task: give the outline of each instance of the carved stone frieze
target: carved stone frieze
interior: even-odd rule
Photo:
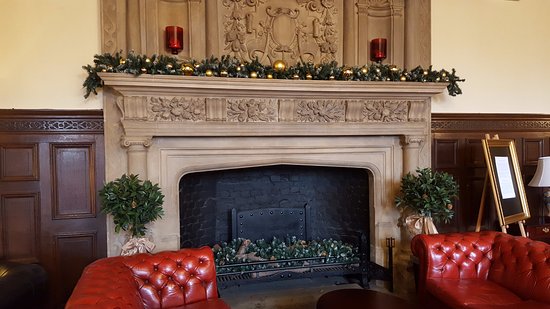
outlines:
[[[227,122],[277,122],[278,118],[278,105],[276,99],[228,99],[226,103],[227,113]]]
[[[296,110],[296,120],[299,122],[345,122],[345,113],[346,109],[344,100],[302,100],[297,103]]]
[[[223,6],[225,10],[223,26],[224,34],[225,51],[241,59],[250,60],[257,57],[263,64],[269,64],[279,59],[284,59],[291,64],[299,61],[316,63],[336,60],[336,55],[338,51],[337,11],[334,0],[296,0],[295,4],[266,0],[223,0]]]
[[[362,114],[364,122],[403,122],[408,120],[407,116],[408,114],[408,102],[406,101],[373,100],[363,103]]]
[[[201,98],[197,98],[175,97],[171,98],[165,97],[148,97],[148,121],[206,121],[206,106],[205,99]]]

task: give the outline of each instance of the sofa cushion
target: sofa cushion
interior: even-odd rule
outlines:
[[[531,300],[526,300],[528,301],[523,301],[519,303],[508,304],[504,305],[499,305],[487,304],[481,305],[477,304],[475,305],[467,306],[468,309],[524,309],[550,309],[550,305],[548,304],[543,303]]]
[[[522,237],[516,237],[505,234],[500,234],[495,237],[495,243],[493,249],[493,261],[487,278],[512,291],[524,299],[530,299],[550,304],[550,246],[546,243],[535,241]]]
[[[229,305],[222,300],[220,299],[208,299],[210,300],[203,301],[196,303],[186,305],[172,308],[170,309],[230,309]]]
[[[431,294],[453,308],[461,308],[476,305],[483,305],[487,304],[494,305],[500,305],[516,303],[521,303],[522,299],[509,290],[493,282],[483,279],[453,279],[433,278],[426,281],[426,290]]]

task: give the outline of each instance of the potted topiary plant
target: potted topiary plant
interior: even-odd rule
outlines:
[[[164,196],[157,184],[153,184],[148,180],[143,181],[139,179],[138,175],[128,175],[124,174],[121,177],[107,183],[99,192],[103,212],[112,216],[115,227],[115,232],[125,231],[129,233],[130,237],[127,243],[123,246],[121,255],[130,255],[143,252],[151,252],[154,248],[154,244],[144,237],[147,229],[146,225],[160,218],[164,214],[162,207]]]
[[[402,178],[401,183],[400,191],[395,200],[396,206],[402,210],[405,215],[405,223],[410,233],[414,235],[420,233],[433,234],[438,232],[433,222],[443,221],[447,223],[452,219],[454,214],[453,205],[454,198],[458,197],[458,184],[450,174],[443,172],[435,172],[430,168],[418,168],[415,175],[409,173]]]

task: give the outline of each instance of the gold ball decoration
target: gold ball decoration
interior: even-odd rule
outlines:
[[[253,71],[251,72],[250,73],[250,77],[253,78],[257,78],[258,76],[257,72]]]
[[[398,66],[392,65],[390,68],[391,71],[396,72],[399,70],[397,67]]]
[[[241,71],[241,67],[239,65],[236,69],[237,71]]]
[[[220,76],[223,77],[227,77],[228,76],[228,72],[226,70],[222,70],[220,73]]]
[[[120,59],[119,64],[122,64],[120,65],[125,64],[126,60],[125,62],[125,59]]]
[[[306,75],[306,79],[309,80],[311,80],[313,78],[312,74],[308,73]]]
[[[209,69],[208,68],[205,72],[205,74],[208,78],[209,77],[213,76],[213,71]]]
[[[282,60],[275,60],[277,61],[273,62],[273,67],[276,71],[281,72],[285,70],[287,66],[286,62]]]
[[[152,61],[148,58],[146,58],[145,62],[148,63],[150,63]]]
[[[103,72],[107,72],[107,70],[105,69],[100,70]]]
[[[353,75],[353,71],[349,68],[345,68],[343,71],[343,76],[347,79],[348,79]]]
[[[428,71],[426,70],[424,70],[423,73],[423,75],[428,75]]]
[[[173,68],[172,64],[167,64],[166,67],[168,69],[172,69]]]
[[[334,75],[330,75],[329,78],[330,80],[334,80],[335,78],[335,76]]]
[[[296,80],[300,78],[298,74],[293,74],[292,78]]]
[[[366,67],[362,67],[361,71],[363,74],[367,74],[368,72],[368,68]]]
[[[401,76],[400,79],[402,81],[406,81],[406,77],[405,76]]]
[[[141,72],[144,73],[148,72],[147,71],[147,69],[145,68],[141,68]]]
[[[273,79],[273,75],[271,74],[267,74],[267,78],[269,79]]]
[[[181,69],[185,76],[189,76],[193,74],[194,70],[193,66],[189,64],[182,64]]]

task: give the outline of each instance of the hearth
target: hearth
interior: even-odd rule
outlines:
[[[149,236],[157,246],[156,251],[178,249],[181,244],[180,230],[179,181],[185,175],[192,173],[282,165],[362,169],[368,171],[368,208],[370,260],[382,265],[386,263],[385,238],[392,237],[396,239],[398,251],[396,266],[400,269],[394,273],[396,283],[412,286],[412,275],[406,275],[410,257],[409,244],[397,226],[399,213],[392,203],[403,174],[430,165],[430,111],[431,97],[445,90],[446,84],[286,80],[235,79],[179,76],[156,76],[144,75],[137,77],[122,74],[100,73],[105,85],[104,99],[106,162],[106,180],[114,179],[125,173],[134,173],[158,183],[166,197],[164,205],[165,217],[149,226]],[[108,221],[108,255],[117,255],[126,238],[114,232],[112,222]],[[305,203],[294,206],[303,207]]]
[[[370,279],[391,280],[390,271],[370,261],[369,176],[367,169],[295,165],[274,165],[258,167],[193,173],[184,175],[180,181],[180,209],[181,247],[214,246],[218,264],[218,280],[222,288],[233,285],[286,279],[336,276],[357,278],[362,285],[367,286]],[[253,259],[243,257],[248,244],[255,245],[259,243],[261,247],[255,246],[263,252],[250,252]],[[290,255],[281,256],[281,244]],[[240,248],[230,248],[227,243],[240,244]],[[229,250],[228,257],[222,255],[222,247]],[[341,246],[348,251],[338,251]],[[307,250],[320,251],[314,253]]]

